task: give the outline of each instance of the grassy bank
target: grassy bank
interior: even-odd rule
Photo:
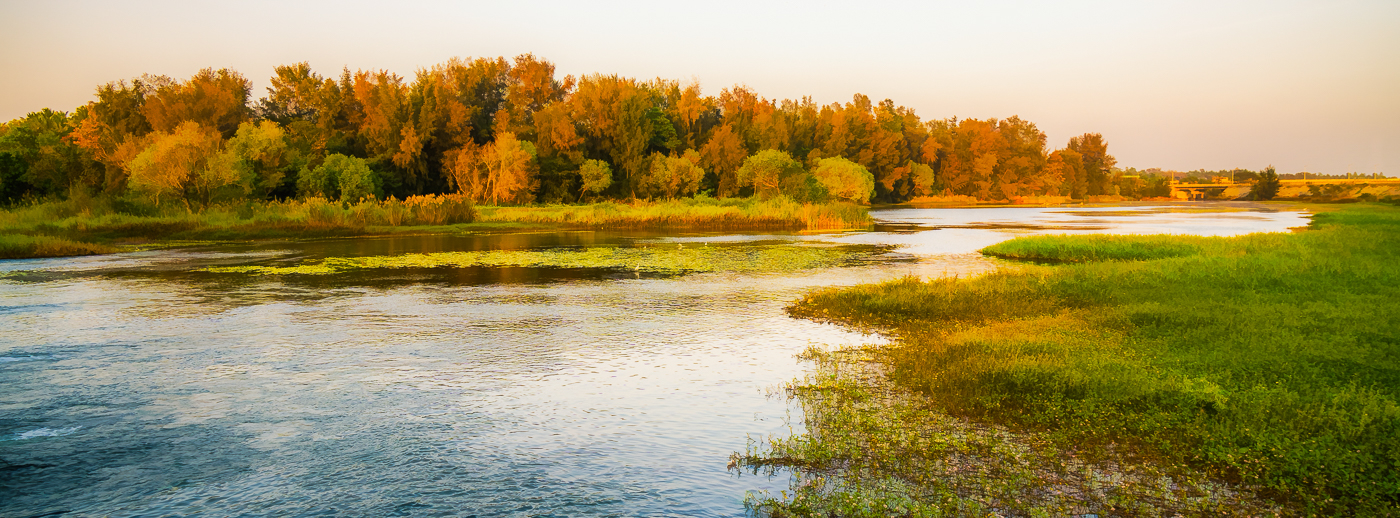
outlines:
[[[886,330],[898,338],[895,345],[867,352],[881,379],[903,393],[902,405],[1011,429],[1066,455],[1099,465],[1158,470],[1178,483],[1203,477],[1254,491],[1293,514],[1400,515],[1400,318],[1400,208],[1353,204],[1316,216],[1310,231],[1296,234],[1258,234],[1230,238],[1091,236],[1021,238],[984,250],[997,256],[1067,264],[1056,266],[1023,265],[970,280],[904,280],[814,293],[789,308],[797,316]],[[837,480],[888,480],[909,486],[900,494],[934,495],[927,481],[909,475],[907,456],[874,448],[852,450],[844,460],[817,462],[777,446],[750,452],[748,465],[817,463]],[[759,502],[777,514],[864,494],[848,485],[827,483],[808,490],[808,500],[775,498]],[[885,431],[853,428],[854,418],[834,423],[817,422],[809,434],[793,440],[825,445],[828,438],[853,437],[872,445],[890,440]],[[887,428],[926,429],[919,420],[874,406],[861,418],[891,421]],[[1035,514],[1037,508],[990,497],[975,500],[1012,514]],[[1084,500],[1088,513],[1136,514],[1107,500]],[[1179,498],[1163,500],[1154,512],[1195,512]],[[868,472],[854,473],[841,466],[866,466]],[[1027,492],[1027,502],[1047,492]]]
[[[351,204],[312,199],[218,205],[193,213],[181,207],[150,207],[110,198],[81,198],[37,203],[0,212],[0,232],[5,258],[38,257],[110,253],[120,245],[188,241],[218,241],[366,236],[402,233],[449,233],[530,229],[579,229],[793,230],[859,228],[871,224],[866,207],[848,204],[798,204],[782,196],[771,200],[699,198],[652,202],[503,207],[478,207],[460,196],[418,196],[403,200],[363,201]]]
[[[0,259],[9,259],[43,257],[60,257],[90,255],[109,253],[116,251],[113,247],[46,236],[37,236],[0,234]]]

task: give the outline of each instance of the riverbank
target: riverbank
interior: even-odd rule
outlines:
[[[950,509],[1007,514],[1066,513],[1282,512],[1286,514],[1395,514],[1400,494],[1400,352],[1400,322],[1390,316],[1400,310],[1400,208],[1357,203],[1318,214],[1307,232],[1219,238],[1152,236],[1045,236],[1016,239],[984,250],[989,255],[1060,265],[1021,263],[976,279],[899,280],[881,284],[816,291],[788,308],[794,316],[883,331],[897,339],[891,347],[818,354],[818,375],[790,388],[806,410],[808,434],[752,447],[738,462],[752,468],[789,467],[800,473],[793,492],[781,498],[759,497],[751,503],[778,516],[832,510],[848,515]]]
[[[477,206],[458,196],[416,196],[405,200],[366,201],[350,204],[314,199],[213,206],[197,213],[169,207],[165,210],[136,206],[119,200],[82,198],[42,203],[0,212],[0,259],[93,255],[143,247],[168,246],[175,243],[376,236],[399,234],[445,234],[577,229],[738,230],[827,230],[868,227],[871,223],[867,207],[848,203],[804,204],[782,197],[765,200],[698,197],[664,201],[607,202],[579,205],[547,205],[501,207]]]

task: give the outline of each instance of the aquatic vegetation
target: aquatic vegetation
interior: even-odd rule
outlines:
[[[723,271],[742,272],[785,271],[837,266],[887,251],[886,247],[840,247],[785,245],[750,246],[664,246],[567,248],[536,250],[491,250],[381,256],[329,258],[319,262],[292,266],[265,266],[257,265],[204,268],[198,271],[217,273],[239,273],[261,275],[326,275],[365,269],[503,267],[594,268],[666,274],[694,273]]]
[[[746,506],[764,516],[1066,516],[1092,514],[1157,515],[1186,514],[1265,515],[1278,509],[1190,470],[1170,471],[1134,462],[1120,455],[1095,460],[1057,447],[1049,437],[1035,432],[1013,432],[1005,428],[952,417],[888,380],[876,348],[849,348],[828,351],[813,347],[802,356],[816,363],[810,375],[787,386],[787,395],[801,404],[807,433],[750,442],[746,451],[732,456],[731,469],[770,476],[786,470],[791,474],[793,491],[778,495],[757,492],[748,494]]]
[[[1061,450],[1078,449],[1080,458],[1111,459],[1122,453],[1170,474],[1192,472],[1254,490],[1294,513],[1394,514],[1400,493],[1400,361],[1396,347],[1400,320],[1388,317],[1400,311],[1400,209],[1377,205],[1355,205],[1316,215],[1309,231],[1292,234],[1255,234],[1230,238],[1166,237],[1118,242],[1097,236],[1054,236],[1012,241],[995,249],[1032,251],[1026,255],[1084,262],[1054,266],[1024,265],[974,279],[922,281],[910,278],[879,284],[816,291],[790,307],[792,315],[884,330],[899,339],[872,356],[886,379],[904,391],[906,404],[1035,434]],[[902,457],[896,455],[871,468],[902,481]],[[848,432],[875,441],[887,433],[840,427],[810,440]],[[1173,242],[1198,250],[1190,255],[1161,254],[1152,247]],[[915,418],[893,412],[884,416],[903,426],[916,426]]]

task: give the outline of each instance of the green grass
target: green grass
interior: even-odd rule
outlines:
[[[1151,235],[1105,235],[1087,239],[1065,239],[1066,236],[1038,236],[1019,238],[982,249],[983,254],[1001,258],[1051,263],[1152,260],[1201,254],[1202,246],[1209,246],[1220,242],[1211,238],[1191,236]]]
[[[924,281],[908,278],[882,284],[816,291],[790,308],[792,315],[889,331],[898,341],[874,353],[884,378],[930,409],[1033,434],[1060,449],[1076,448],[1093,459],[1129,459],[1187,477],[1191,472],[1254,490],[1296,514],[1400,515],[1400,317],[1400,209],[1377,205],[1351,205],[1317,215],[1310,230],[1295,234],[1258,234],[1229,238],[1070,236],[1024,238],[991,248],[988,253],[1074,263],[1056,266],[1021,265],[975,279]],[[890,455],[883,463],[897,466],[900,457]],[[815,432],[818,438],[852,431]],[[898,468],[883,473],[900,480]]]
[[[771,229],[802,230],[824,230],[868,227],[872,222],[866,207],[848,203],[807,204],[795,202],[784,196],[761,201],[755,198],[739,199],[720,199],[699,196],[692,198],[652,202],[640,201],[633,203],[603,202],[586,205],[554,205],[511,207],[480,207],[482,221],[548,224],[587,228],[634,229],[750,230]]]

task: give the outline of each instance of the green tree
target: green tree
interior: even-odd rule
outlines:
[[[1280,180],[1276,172],[1274,167],[1270,165],[1259,174],[1259,179],[1252,187],[1249,195],[1251,199],[1256,200],[1265,201],[1270,200],[1277,196],[1280,186]]]
[[[6,199],[16,199],[25,195],[38,196],[53,194],[65,194],[69,189],[89,186],[100,187],[102,175],[100,165],[92,161],[88,153],[68,138],[73,131],[73,122],[66,112],[54,111],[46,108],[0,126],[0,155],[9,156],[5,170],[0,173],[0,191]]]
[[[298,191],[304,197],[318,196],[333,200],[348,201],[356,201],[367,196],[381,196],[380,178],[369,166],[366,160],[336,153],[328,155],[319,166],[303,173],[298,179]]]
[[[693,150],[688,150],[680,156],[669,156],[658,153],[652,154],[652,164],[648,181],[649,192],[662,196],[668,199],[693,195],[699,188],[701,181],[705,175],[705,171],[697,164],[701,161],[699,154]]]
[[[761,151],[746,158],[736,174],[738,184],[742,187],[753,187],[755,193],[764,198],[768,198],[781,193],[784,181],[792,177],[805,174],[800,163],[793,159],[787,152],[769,149]]]
[[[816,178],[831,196],[856,203],[867,203],[874,192],[874,176],[867,168],[842,157],[832,157],[819,160],[811,175]]]
[[[582,180],[580,197],[587,194],[598,195],[607,190],[612,183],[612,169],[606,162],[599,160],[590,160],[585,161],[580,167],[579,172]]]
[[[285,131],[274,122],[265,120],[257,123],[245,122],[240,125],[234,137],[227,142],[226,149],[236,157],[240,175],[240,181],[247,191],[254,193],[260,198],[265,197],[282,183],[284,174],[282,168],[286,165],[288,148],[285,139]]]

